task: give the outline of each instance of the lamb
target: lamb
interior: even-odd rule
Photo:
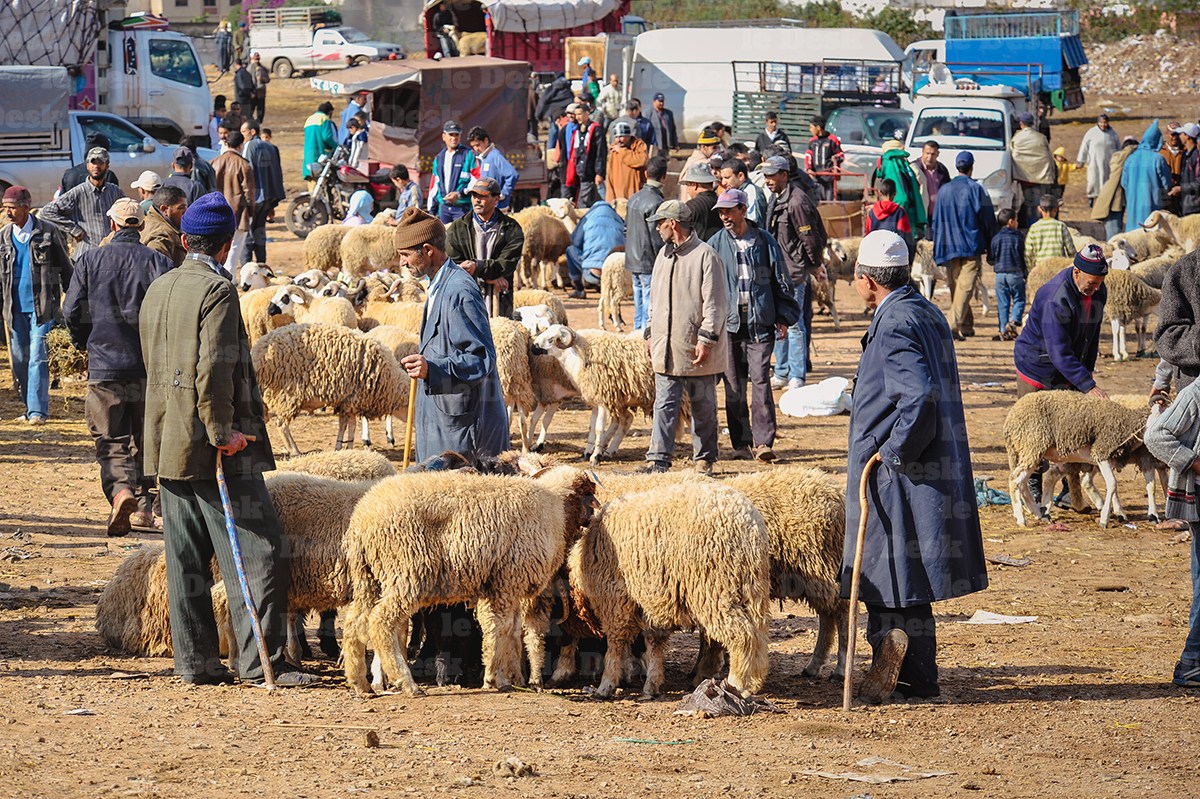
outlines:
[[[516,418],[521,439],[521,451],[528,451],[530,440],[529,416],[534,412],[536,400],[532,388],[529,351],[530,337],[527,329],[515,320],[499,317],[489,319],[496,355],[496,365],[503,395],[511,417]]]
[[[1200,214],[1192,214],[1185,217],[1180,217],[1164,210],[1158,210],[1151,213],[1140,226],[1147,231],[1154,230],[1168,235],[1172,241],[1186,253],[1193,251],[1200,243]]]
[[[303,263],[306,270],[317,270],[324,273],[335,273],[342,268],[341,244],[345,236],[353,227],[336,223],[316,226],[305,238],[303,248]]]
[[[361,225],[351,227],[341,240],[340,247],[341,269],[354,276],[363,276],[374,270],[390,269],[400,264],[399,254],[395,246],[395,230],[389,226]]]
[[[633,285],[632,274],[625,270],[625,246],[618,246],[606,257],[601,269],[600,294],[598,306],[599,328],[604,330],[606,318],[611,320],[618,333],[624,331],[624,324],[621,314],[621,304],[625,300],[633,297]]]
[[[352,443],[352,426],[357,416],[375,420],[401,411],[407,407],[409,380],[403,373],[390,349],[376,340],[348,328],[329,325],[295,324],[273,331],[258,341],[250,352],[264,402],[282,431],[292,456],[301,454],[290,432],[290,423],[302,411],[330,407],[340,419],[335,450]]]
[[[1089,463],[1097,465],[1105,480],[1107,489],[1099,520],[1101,528],[1107,527],[1110,511],[1120,508],[1116,495],[1115,473],[1128,463],[1142,458],[1139,451],[1145,449],[1140,436],[1146,425],[1147,412],[1126,408],[1117,403],[1071,391],[1043,391],[1029,394],[1017,401],[1005,419],[1004,434],[1010,468],[1010,488],[1016,522],[1025,527],[1025,505],[1042,518],[1048,518],[1048,501],[1044,508],[1035,503],[1027,481],[1043,459],[1048,457],[1054,464]],[[1148,485],[1153,485],[1154,468],[1144,474]],[[1054,485],[1057,473],[1052,469],[1048,485]],[[1150,513],[1155,514],[1153,494],[1150,490]]]
[[[405,357],[417,353],[419,348],[419,335],[402,328],[388,325],[379,325],[368,331],[367,336],[380,342],[392,352],[397,364]],[[386,416],[385,427],[386,439],[389,445],[394,447],[396,443],[393,430],[393,421],[395,413]],[[372,446],[369,431],[368,420],[365,416],[362,420],[362,442],[364,447]],[[407,377],[406,373],[400,376],[402,381]],[[408,385],[411,391],[411,378]],[[405,409],[396,409],[398,413]]]
[[[567,324],[567,311],[561,299],[547,291],[535,289],[516,290],[513,294],[513,302],[514,310],[523,307],[545,305],[550,310],[554,323],[561,324]]]
[[[298,286],[293,285],[278,288],[267,307],[267,312],[269,316],[284,315],[291,316],[295,321],[308,324],[320,323],[357,329],[357,316],[351,303],[344,298],[317,296]]]
[[[549,353],[559,360],[586,403],[593,408],[585,457],[597,465],[602,457],[614,457],[632,422],[634,410],[640,410],[649,417],[654,413],[655,379],[650,359],[646,358],[642,341],[600,331],[591,331],[583,335],[564,325],[551,325],[535,338],[535,347]]]
[[[1174,241],[1170,233],[1156,227],[1120,233],[1109,239],[1110,243],[1127,252],[1132,261],[1137,262],[1162,254]]]
[[[285,312],[273,314],[269,313],[269,307],[277,291],[275,287],[252,290],[241,295],[239,299],[240,311],[251,347],[260,338],[278,327],[291,324],[295,321],[292,315]]]
[[[521,269],[517,270],[514,280],[514,288],[519,289],[523,286],[535,286],[541,289],[549,289],[552,284],[558,258],[563,257],[570,244],[570,231],[548,206],[532,206],[513,214],[513,219],[519,223],[524,235]]]
[[[285,277],[279,278],[268,265],[251,262],[243,265],[239,273],[238,287],[240,292],[245,293],[255,289],[265,288],[269,286],[284,284],[291,281]]]
[[[1105,281],[1108,293],[1103,315],[1111,321],[1113,341],[1112,358],[1118,361],[1131,359],[1126,347],[1126,326],[1133,321],[1138,337],[1137,356],[1144,354],[1149,315],[1157,311],[1161,298],[1161,291],[1145,284],[1130,271],[1111,269]]]
[[[648,698],[660,693],[664,677],[665,650],[673,627],[698,624],[730,653],[730,684],[745,694],[761,690],[768,668],[769,539],[763,518],[744,493],[724,486],[692,484],[668,486],[624,496],[607,503],[569,553],[570,587],[584,596],[608,639],[604,673],[595,695],[599,698],[611,698],[629,663],[631,642],[640,630],[646,634],[647,674],[641,695]]]
[[[421,695],[405,660],[400,642],[407,640],[409,620],[421,607],[476,600],[476,613],[484,632],[485,684],[505,691],[520,670],[522,600],[540,598],[561,565],[578,531],[568,528],[568,503],[581,504],[578,496],[595,490],[591,479],[578,470],[558,466],[535,480],[480,475],[467,477],[448,472],[408,473],[381,481],[358,502],[344,540],[354,596],[345,620],[343,644],[346,680],[362,696],[372,692],[366,680],[365,649],[370,639],[387,678],[409,696]],[[584,504],[578,524],[588,524],[591,504]]]

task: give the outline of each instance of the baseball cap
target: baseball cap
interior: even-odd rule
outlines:
[[[716,208],[730,208],[748,205],[748,200],[746,194],[737,188],[728,189],[721,193],[715,205]]]
[[[108,217],[122,227],[131,227],[139,225],[144,221],[145,215],[139,203],[131,198],[124,197],[115,201],[107,213]]]
[[[98,161],[106,164],[110,162],[109,150],[101,147],[92,147],[87,153],[85,160],[86,163],[92,163]]]
[[[972,153],[968,151],[962,151],[956,157],[955,162],[956,168],[961,169],[965,167],[973,166],[974,162],[974,158]]]
[[[773,156],[768,158],[762,163],[761,170],[764,175],[771,175],[783,172],[788,172],[789,166],[787,158],[783,156]]]
[[[1021,123],[1027,126],[1032,126],[1034,123],[1034,118],[1032,114],[1027,112],[1019,114],[1018,118]]]
[[[665,101],[665,95],[660,92],[653,95],[653,101]]]
[[[885,230],[877,230],[869,233],[860,243],[858,254],[858,264],[869,267],[885,267],[908,266],[910,262],[908,248],[904,240],[894,232]]]
[[[566,113],[571,114],[578,110],[580,106],[576,103],[571,103],[566,106]]]
[[[194,157],[190,149],[181,145],[174,151],[173,158],[173,163],[187,165],[194,163]]]
[[[485,193],[497,196],[502,192],[499,184],[495,179],[484,177],[475,179],[466,190],[466,194]]]
[[[578,66],[590,65],[591,61],[590,57],[586,56],[580,59],[577,63]]]
[[[656,222],[666,219],[681,221],[687,217],[687,211],[684,205],[678,200],[667,200],[660,204],[654,214],[646,218],[648,222]]]
[[[462,131],[461,125],[456,121],[451,120],[446,122],[443,126],[443,133],[461,133]]]
[[[1181,126],[1180,132],[1185,135],[1194,140],[1200,138],[1200,125],[1190,122]]]
[[[147,170],[142,173],[136,181],[131,184],[131,187],[137,189],[144,189],[148,191],[154,191],[161,187],[162,183],[161,177],[155,171]]]

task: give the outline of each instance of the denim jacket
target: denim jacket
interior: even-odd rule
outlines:
[[[781,248],[773,237],[746,218],[746,224],[755,235],[755,242],[747,250],[753,274],[748,311],[749,339],[757,343],[772,341],[775,335],[774,327],[778,324],[793,325],[802,317],[794,287]],[[732,335],[740,330],[737,270],[737,250],[733,235],[723,228],[707,241],[721,258],[726,267],[727,303],[727,331]]]

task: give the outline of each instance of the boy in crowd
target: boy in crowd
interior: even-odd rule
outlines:
[[[1000,333],[993,340],[1015,340],[1022,320],[1026,303],[1026,277],[1028,272],[1024,255],[1025,243],[1018,229],[1018,219],[1011,209],[1004,209],[998,214],[999,231],[991,240],[989,258],[996,274],[995,285]]]

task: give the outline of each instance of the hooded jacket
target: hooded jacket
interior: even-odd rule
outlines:
[[[1111,157],[1109,164],[1109,174],[1093,204],[1091,218],[1098,221],[1104,221],[1110,214],[1122,212],[1125,206],[1125,194],[1121,184],[1124,164],[1127,159],[1134,151],[1134,145],[1129,145],[1116,151]]]
[[[1167,162],[1159,153],[1162,143],[1162,136],[1156,118],[1146,130],[1139,145],[1124,163],[1121,185],[1125,192],[1125,231],[1140,230],[1140,225],[1153,211],[1165,208],[1164,195],[1172,187],[1172,177]]]

